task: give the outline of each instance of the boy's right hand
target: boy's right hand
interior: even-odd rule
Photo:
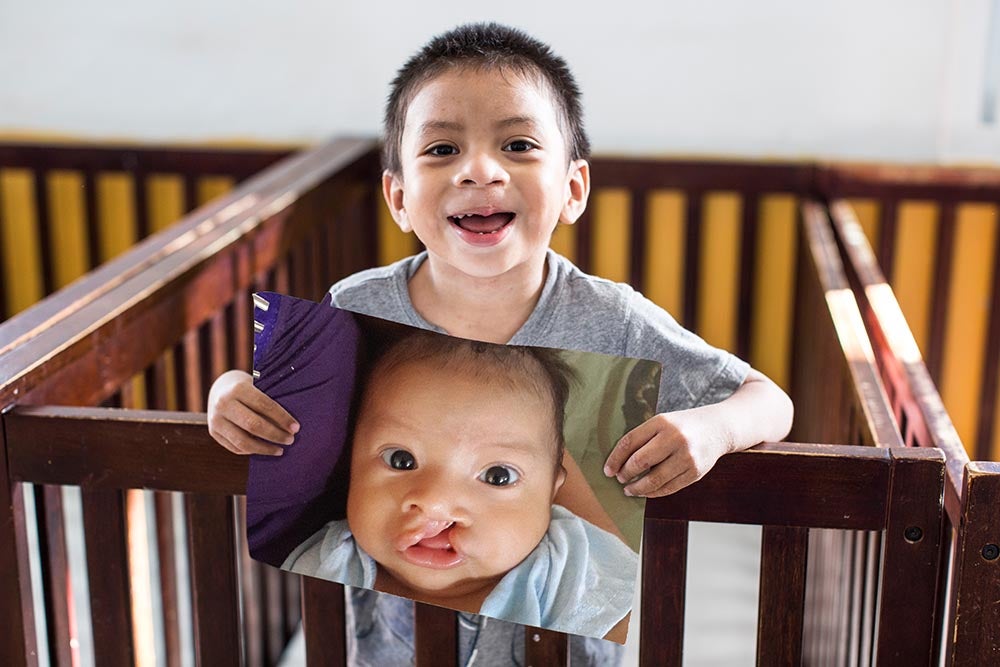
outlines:
[[[294,435],[299,429],[299,424],[284,408],[253,385],[252,377],[246,372],[233,370],[218,376],[210,390],[208,400],[208,431],[219,444],[237,454],[258,454],[280,456],[284,449],[272,443],[292,445]]]

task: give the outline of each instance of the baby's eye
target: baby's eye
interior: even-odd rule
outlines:
[[[441,157],[451,156],[457,154],[457,148],[454,146],[446,144],[439,144],[431,147],[427,150],[427,154],[434,156]]]
[[[411,470],[417,468],[417,463],[414,456],[405,449],[392,448],[384,451],[381,455],[382,460],[391,468],[397,470]]]
[[[507,466],[499,465],[495,465],[490,467],[480,474],[478,478],[487,484],[500,487],[511,485],[517,482],[520,477],[517,471]]]
[[[505,151],[522,153],[530,151],[538,147],[532,142],[520,139],[518,140],[514,140],[508,143],[504,148]]]

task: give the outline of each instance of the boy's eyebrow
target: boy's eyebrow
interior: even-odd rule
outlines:
[[[418,130],[421,135],[438,130],[462,131],[466,127],[461,123],[453,121],[439,120],[431,120],[422,124]],[[495,125],[498,129],[502,129],[513,126],[520,125],[528,125],[533,127],[538,125],[536,119],[530,116],[512,116],[500,120]]]
[[[534,126],[538,125],[536,119],[530,116],[513,116],[501,120],[496,123],[497,128],[504,128],[517,125],[529,125]]]
[[[446,130],[459,131],[465,128],[463,124],[452,121],[436,120],[432,120],[424,123],[420,126],[419,131],[420,134],[424,134],[434,130]]]

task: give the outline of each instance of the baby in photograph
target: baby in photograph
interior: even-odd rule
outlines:
[[[352,441],[346,520],[332,521],[292,551],[281,567],[295,572],[377,590],[441,606],[570,633],[624,641],[633,598],[638,557],[621,539],[552,503],[565,478],[563,420],[572,371],[553,350],[476,342],[418,331],[390,345],[372,367],[362,393]]]

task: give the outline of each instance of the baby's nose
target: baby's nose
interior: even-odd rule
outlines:
[[[403,499],[402,508],[403,512],[408,514],[419,513],[427,522],[465,522],[466,516],[460,496],[454,487],[439,480],[428,480],[427,483],[413,485]]]

